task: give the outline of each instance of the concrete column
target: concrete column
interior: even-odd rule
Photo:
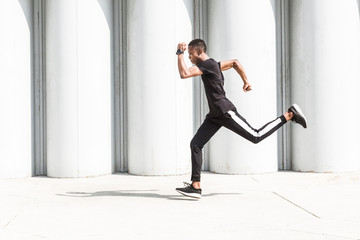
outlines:
[[[360,27],[358,2],[354,0],[343,1],[335,0],[322,0],[312,1],[296,0],[290,2],[290,31],[291,95],[292,101],[298,103],[303,109],[308,118],[308,128],[305,132],[300,126],[292,126],[292,151],[293,169],[299,171],[329,172],[352,171],[360,170],[360,127],[359,122],[360,112]]]
[[[46,96],[47,114],[47,172],[49,177],[78,177],[91,176],[111,173],[111,92],[112,70],[111,47],[112,11],[112,0],[99,1],[93,0],[89,1],[83,0],[48,0],[46,4],[46,70],[47,92]]]
[[[31,142],[31,123],[32,125],[31,106],[32,101],[31,94],[32,70],[31,37],[32,21],[32,1],[0,1],[0,89],[0,110],[1,114],[0,121],[0,178],[6,178],[27,177],[31,176],[32,147]]]
[[[225,89],[227,96],[236,106],[240,114],[255,128],[259,128],[268,122],[278,117],[276,97],[276,40],[275,17],[275,1],[261,0],[256,1],[240,0],[228,0],[224,1],[208,0],[209,14],[209,34],[208,47],[209,55],[218,61],[233,59],[237,58],[244,67],[249,80],[253,87],[253,91],[245,94],[242,90],[243,82],[234,69],[224,72],[225,80]],[[219,173],[242,174],[277,171],[277,137],[276,133],[257,145],[250,142],[223,127],[213,138],[210,142],[209,151],[210,171]]]
[[[175,53],[178,41],[189,42],[192,37],[193,5],[192,1],[184,1],[178,0],[174,1],[162,0],[151,1],[145,0],[132,0],[127,2],[127,78],[128,146],[128,163],[129,173],[143,175],[165,175],[187,173],[190,169],[190,154],[189,145],[192,134],[192,83],[190,79],[181,80],[177,71],[177,59]]]

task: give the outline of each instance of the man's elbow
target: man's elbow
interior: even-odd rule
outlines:
[[[243,67],[241,63],[240,63],[238,59],[234,59],[233,62],[233,67],[236,69],[243,69]]]
[[[180,77],[181,79],[185,79],[189,77],[185,74],[182,74],[181,72]]]

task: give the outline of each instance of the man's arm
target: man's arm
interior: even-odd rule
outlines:
[[[185,63],[184,56],[184,54],[179,54],[178,57],[178,68],[180,76],[183,79],[201,75],[202,73],[202,71],[196,66],[195,66],[188,68]],[[185,52],[187,45],[184,43],[179,43],[178,45],[178,49],[183,50],[181,51]]]
[[[247,79],[244,68],[243,67],[237,59],[233,59],[235,60],[229,60],[220,62],[221,71],[225,71],[230,69],[233,68],[235,69],[242,79],[244,83],[243,89],[245,92],[253,90]]]
[[[178,68],[180,76],[183,79],[198,76],[202,74],[202,72],[197,66],[193,66],[189,68],[188,69],[185,63],[184,56],[185,55],[181,54],[179,55],[178,56]]]

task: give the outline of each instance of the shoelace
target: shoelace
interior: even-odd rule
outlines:
[[[191,186],[191,184],[186,182],[183,182],[184,186],[189,187],[187,186]]]
[[[197,189],[192,186],[192,184],[185,182],[183,182],[184,186],[189,187],[193,188],[191,189],[200,190],[201,192],[201,189]]]

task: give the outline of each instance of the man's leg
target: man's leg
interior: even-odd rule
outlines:
[[[200,180],[202,161],[203,157],[202,156],[202,150],[204,146],[210,139],[221,127],[222,126],[218,124],[207,118],[206,118],[191,141],[190,145],[191,149],[192,172],[191,181],[193,182],[193,186],[196,188],[200,188]]]
[[[235,111],[230,111],[224,115],[225,117],[222,123],[223,126],[231,130],[250,141],[256,144],[263,140],[269,136],[285,124],[289,120],[292,118],[292,113],[287,113],[266,124],[262,127],[258,129],[253,128],[240,114]]]
[[[192,174],[191,178],[192,184],[185,183],[186,187],[182,188],[176,188],[176,191],[186,196],[194,198],[201,198],[202,191],[200,185],[200,180],[202,161],[202,151],[203,147],[210,139],[222,126],[207,118],[200,127],[195,135],[192,140],[190,145],[191,149],[192,170]]]

